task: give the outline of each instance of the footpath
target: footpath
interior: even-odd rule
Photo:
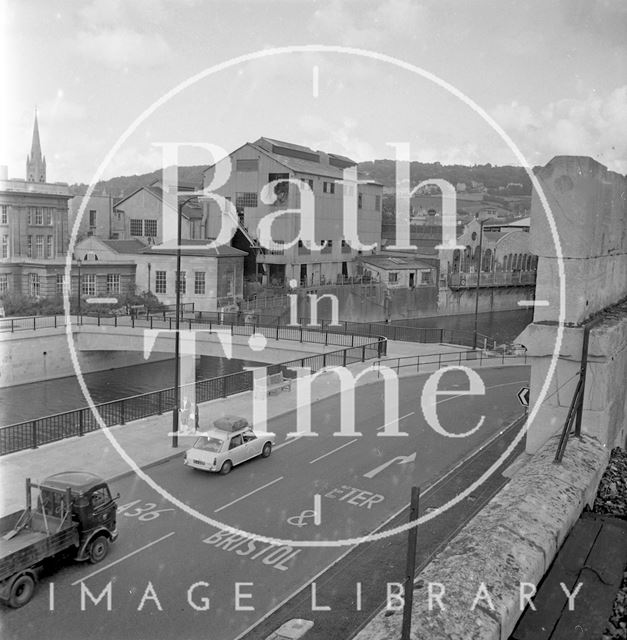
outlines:
[[[0,516],[23,507],[25,478],[29,477],[36,482],[61,471],[87,469],[110,481],[133,471],[128,463],[122,458],[103,431],[99,430],[80,437],[73,437],[33,449],[29,449],[2,456],[0,460],[0,477],[2,489],[0,496]],[[171,443],[172,415],[168,412],[109,428],[109,432],[138,467],[143,468],[182,454],[191,443],[188,437],[179,437],[179,448],[173,448]],[[252,392],[248,391],[221,399],[199,404],[199,418],[200,428],[222,415],[235,414],[252,421]],[[451,359],[464,348],[457,345],[447,345],[389,341],[387,358],[415,357],[436,354],[448,354]],[[268,396],[267,407],[268,421],[297,409],[295,384],[292,389]],[[314,383],[312,391],[312,403],[339,393],[336,375],[321,375]],[[372,365],[372,361],[348,365],[354,376]],[[427,358],[432,364],[420,366],[420,374],[438,369],[437,358]],[[415,367],[399,368],[398,376],[417,375]],[[360,379],[359,385],[367,384],[377,379],[375,373]],[[489,361],[483,360],[481,366],[501,365],[500,359]],[[521,359],[506,360],[506,365],[523,364]],[[464,366],[480,366],[479,361],[463,361]],[[389,365],[396,366],[392,360]]]

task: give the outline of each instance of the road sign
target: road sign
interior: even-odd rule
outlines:
[[[84,301],[90,304],[116,304],[118,303],[118,299],[116,298],[88,298]]]
[[[530,391],[529,387],[522,387],[519,391],[517,395],[518,398],[520,403],[525,407],[529,407],[529,395]]]

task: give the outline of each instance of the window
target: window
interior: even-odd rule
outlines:
[[[258,159],[237,159],[236,162],[236,170],[239,172],[253,172],[258,170]]]
[[[360,210],[363,206],[363,195],[364,194],[360,193],[358,195],[358,207]]]
[[[53,236],[50,235],[46,237],[46,257],[48,258],[52,258],[53,256]]]
[[[65,279],[64,280],[65,274],[63,273],[59,273],[57,274],[56,275],[56,291],[57,295],[61,295],[63,294],[63,290]]]
[[[90,498],[91,507],[95,509],[109,504],[111,501],[110,493],[107,487],[101,487],[93,492]]]
[[[302,255],[305,254],[310,254],[310,250],[305,246],[302,240],[298,240],[298,254]]]
[[[388,275],[388,282],[391,283],[397,283],[398,281],[398,272],[390,272]]]
[[[36,258],[40,258],[44,257],[44,237],[43,235],[39,235],[37,236],[36,237]]]
[[[325,193],[334,194],[335,192],[335,183],[333,182],[325,182],[327,181],[323,182],[323,192]]]
[[[2,251],[1,257],[4,258],[8,258],[8,235],[3,235],[2,238],[2,247],[1,251]]]
[[[45,224],[48,225],[52,225],[52,209],[50,208],[46,208],[45,211]]]
[[[351,252],[351,248],[349,243],[345,240],[342,240],[341,243],[341,249],[342,253],[349,253]]]
[[[381,197],[380,195],[376,195],[375,198],[375,210],[378,211],[380,210],[381,206]]]
[[[236,192],[236,208],[251,207],[258,207],[257,193],[253,192]]]
[[[326,245],[321,251],[321,253],[332,253],[332,240],[328,240],[326,241]]]
[[[43,225],[43,212],[42,208],[38,207],[36,208],[35,209],[35,225]]]
[[[194,272],[194,293],[197,295],[205,295],[205,272]]]
[[[96,226],[96,221],[97,211],[95,210],[90,210],[89,213],[89,226],[95,228]]]
[[[0,294],[6,293],[8,290],[8,274],[0,274]]]
[[[40,278],[39,274],[31,273],[29,281],[30,287],[29,286],[30,292],[31,297],[38,297],[40,294]]]
[[[147,236],[153,237],[157,236],[157,219],[145,219],[144,222],[144,235]]]
[[[421,284],[430,284],[431,282],[431,275],[430,271],[424,270],[425,271],[421,271]]]
[[[107,293],[110,294],[116,293],[120,293],[120,274],[107,274]]]
[[[95,274],[84,274],[81,279],[82,280],[81,285],[82,294],[89,295],[96,295],[96,278]]]
[[[307,183],[312,192],[314,189],[314,180],[312,179],[303,179],[302,182]]]
[[[0,208],[0,224],[8,224],[8,205],[1,205]]]
[[[130,219],[130,235],[135,236],[143,236],[143,220],[139,219]]]
[[[27,237],[27,255],[28,257],[32,257],[32,237],[33,236],[29,235]]]
[[[166,271],[155,271],[155,293],[160,294],[166,294]]]
[[[180,273],[179,271],[178,284],[179,288],[180,286],[180,293],[185,295],[186,291],[186,273],[185,271],[181,271]]]

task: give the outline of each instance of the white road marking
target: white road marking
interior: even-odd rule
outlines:
[[[320,526],[321,522],[321,494],[314,494],[314,525]]]
[[[530,307],[541,306],[549,306],[551,303],[547,300],[519,300],[517,302],[518,306]]]
[[[484,387],[487,389],[493,389],[506,386],[522,384],[528,384],[528,379],[523,381],[516,381],[498,384]],[[461,394],[457,395],[453,395],[444,399],[438,400],[437,404],[445,402],[458,398],[463,397],[467,398],[469,396],[466,394]]]
[[[357,439],[352,439],[354,440],[349,441],[330,451],[309,462],[309,464],[312,464],[330,455],[351,444],[357,441]]]
[[[278,450],[290,444],[299,440],[302,436],[297,436],[295,437],[286,439],[283,443],[280,444],[273,447],[274,451]]]
[[[71,586],[74,586],[88,579],[101,572],[106,570],[115,565],[140,552],[175,534],[175,530],[158,539],[143,546],[133,551],[109,564],[100,568],[96,570],[84,577],[72,583]]]
[[[404,415],[399,418],[398,417],[398,422],[414,414],[416,412],[411,412],[409,413]],[[387,425],[392,423],[387,423],[377,428],[377,431],[379,431],[386,428]]]
[[[214,510],[214,514],[244,499],[265,488],[283,479],[283,475],[274,480],[259,487],[258,487],[250,492],[241,496],[230,502]]]

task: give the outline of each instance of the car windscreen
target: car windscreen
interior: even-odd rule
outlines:
[[[219,452],[221,449],[223,444],[223,440],[209,436],[202,436],[197,439],[194,444],[192,448],[213,452]]]

